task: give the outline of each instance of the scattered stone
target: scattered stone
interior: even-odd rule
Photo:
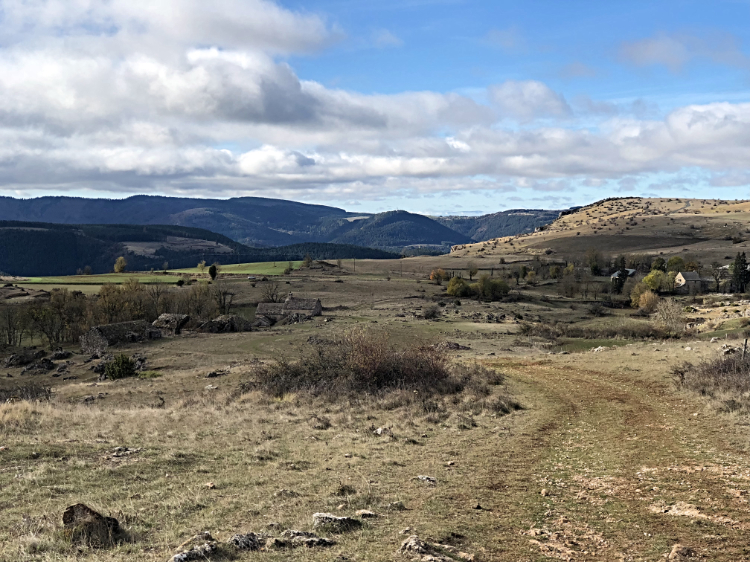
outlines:
[[[212,371],[207,374],[206,374],[205,378],[218,378],[216,377],[224,376],[228,374],[228,372],[224,370],[214,370],[216,371]]]
[[[38,362],[31,364],[27,366],[22,370],[21,375],[28,374],[36,374],[50,371],[55,369],[56,365],[48,358],[41,358]]]
[[[210,384],[205,387],[205,390],[213,390],[218,389],[218,386],[212,385]]]
[[[398,554],[409,557],[413,560],[417,560],[425,562],[453,562],[456,558],[445,553],[448,548],[441,545],[433,545],[422,540],[416,535],[412,535],[404,541],[398,551]]]
[[[604,346],[600,346],[591,350],[594,353],[598,353],[604,351],[608,349],[608,347]]]
[[[211,482],[207,482],[205,485],[206,488],[211,489],[215,489],[216,487],[215,483]]]
[[[549,495],[549,491],[546,489],[542,489],[541,491],[541,495],[544,497],[548,497]]]
[[[200,560],[204,561],[214,554],[218,551],[218,545],[214,542],[208,542],[202,545],[193,546],[190,550],[174,555],[169,562],[189,562],[195,560]]]
[[[710,341],[710,343],[714,343],[719,341],[719,338],[715,337],[712,337]],[[678,544],[677,546],[679,546]]]
[[[381,427],[376,429],[373,431],[374,434],[379,436],[386,435],[391,436],[393,435],[392,430],[393,429],[385,427]]]
[[[64,360],[69,359],[72,355],[73,354],[69,351],[65,351],[61,349],[57,349],[51,356],[51,359],[55,361]]]
[[[292,546],[319,547],[317,546],[327,547],[335,545],[335,541],[325,538],[319,536],[314,533],[289,529],[284,531],[282,534],[283,537],[288,538]]]
[[[391,502],[386,505],[386,509],[397,511],[403,511],[407,509],[402,501],[398,501],[394,502]]]
[[[437,482],[436,478],[430,476],[424,475],[418,475],[417,478],[418,480],[423,481],[431,485],[435,485],[438,483]]]
[[[682,561],[696,556],[696,552],[692,548],[685,546],[681,544],[675,544],[672,548],[671,552],[668,556],[668,560],[673,560]]]
[[[329,513],[315,513],[313,516],[313,528],[324,528],[336,532],[343,532],[353,530],[359,528],[362,524],[360,520],[348,517],[339,517]]]
[[[115,543],[121,532],[117,519],[104,516],[84,504],[80,503],[67,507],[63,514],[64,536],[72,543],[79,543],[94,547],[103,547],[110,546]]]
[[[26,348],[9,356],[5,361],[5,368],[16,367],[20,367],[34,362],[44,357],[47,353],[42,350],[37,350]]]
[[[445,351],[471,350],[471,348],[467,346],[464,346],[455,342],[445,341],[447,342],[441,342],[433,346],[435,349]]]
[[[164,313],[159,316],[152,324],[153,327],[157,328],[170,335],[179,335],[183,327],[189,322],[190,318],[188,315],[182,314],[172,314]]]
[[[687,346],[683,349],[686,351],[690,351],[693,349],[689,346]]]
[[[377,518],[378,516],[377,514],[369,510],[361,509],[357,511],[356,511],[355,515],[363,519],[372,518]]]
[[[146,357],[141,354],[134,354],[131,358],[134,362],[134,368],[136,372],[141,372],[146,370]]]
[[[234,534],[228,541],[228,543],[233,545],[240,550],[253,551],[260,550],[261,546],[261,537],[252,532],[247,534]]]
[[[136,448],[132,449],[127,447],[116,447],[112,452],[111,457],[117,458],[124,457],[136,454],[140,452],[142,448]]]

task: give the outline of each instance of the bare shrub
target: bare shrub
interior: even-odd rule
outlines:
[[[584,326],[573,324],[566,324],[558,323],[553,325],[540,323],[523,322],[520,326],[521,335],[541,337],[551,341],[561,338],[600,339],[663,339],[672,336],[677,336],[681,334],[668,332],[663,326],[648,322],[635,320],[628,322],[618,320],[592,326]]]
[[[264,284],[261,292],[261,296],[262,302],[269,303],[275,303],[280,301],[279,284],[275,281],[271,281]]]
[[[427,308],[426,308],[424,312],[424,318],[430,320],[438,318],[440,315],[440,311],[438,307],[436,306],[431,306]]]
[[[722,403],[719,409],[729,412],[740,410],[750,411],[750,363],[738,355],[724,357],[695,364],[686,363],[672,368],[672,373],[678,386],[718,400]]]
[[[52,391],[50,387],[32,383],[14,388],[8,389],[0,389],[0,403],[6,402],[27,401],[49,401],[52,395]]]
[[[683,318],[683,311],[681,306],[673,299],[665,299],[660,301],[656,309],[657,321],[663,327],[670,333],[675,334],[679,334],[685,331],[685,324]]]
[[[300,360],[293,363],[281,360],[260,369],[258,376],[259,386],[266,392],[275,396],[282,396],[290,392],[305,391],[313,394],[334,397],[340,395],[370,395],[392,390],[409,390],[424,394],[441,393],[446,394],[461,392],[465,383],[451,374],[445,353],[430,346],[419,343],[400,349],[388,343],[385,334],[360,330],[352,330],[336,342],[315,342]]]

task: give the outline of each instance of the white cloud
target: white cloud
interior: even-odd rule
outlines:
[[[433,194],[466,191],[559,190],[586,177],[591,185],[647,173],[697,167],[716,174],[715,182],[735,182],[746,175],[750,152],[750,104],[721,103],[680,107],[663,119],[645,119],[642,112],[583,97],[575,105],[587,111],[585,128],[576,126],[575,116],[564,97],[538,81],[509,81],[488,88],[489,106],[459,94],[426,91],[374,96],[326,87],[316,81],[302,80],[278,54],[318,50],[337,38],[340,32],[317,16],[292,12],[266,0],[219,0],[209,3],[192,0],[133,1],[0,1],[5,18],[0,34],[0,178],[5,190],[30,194],[37,190],[93,189],[99,192],[128,193],[139,191],[224,196],[254,193],[267,196],[375,199],[387,193]]]
[[[564,117],[570,114],[570,108],[562,95],[556,93],[543,83],[534,80],[522,81],[509,80],[501,84],[490,87],[489,92],[491,101],[499,108],[502,117],[508,117],[525,121],[540,117]]]
[[[626,62],[642,67],[654,65],[661,65],[665,66],[675,73],[681,71],[687,63],[695,59],[705,59],[717,63],[745,68],[750,68],[750,57],[744,54],[740,48],[737,39],[730,34],[722,33],[703,37],[687,34],[660,34],[654,37],[623,43],[620,48],[620,56]]]

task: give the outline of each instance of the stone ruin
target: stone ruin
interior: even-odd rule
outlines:
[[[209,333],[221,333],[244,332],[251,331],[252,327],[250,322],[242,317],[237,315],[222,315],[214,319],[206,322],[205,322],[198,327],[198,332]]]
[[[183,314],[174,314],[164,313],[159,316],[152,324],[153,327],[161,330],[163,334],[170,335],[179,335],[183,327],[190,321],[190,316]]]
[[[80,338],[81,347],[84,354],[97,355],[103,355],[110,346],[125,343],[141,342],[161,338],[162,334],[160,330],[142,319],[137,321],[125,322],[96,326],[92,328]]]
[[[276,323],[284,321],[289,318],[293,319],[293,323],[322,314],[322,307],[320,299],[306,299],[295,297],[290,293],[283,303],[259,303],[256,312],[256,318],[254,325],[261,327],[267,327]]]

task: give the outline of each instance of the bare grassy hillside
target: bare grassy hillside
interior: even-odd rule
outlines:
[[[530,234],[495,239],[477,244],[454,246],[452,253],[464,257],[510,256],[517,254],[575,255],[583,253],[590,247],[610,254],[627,253],[646,253],[650,254],[688,252],[703,262],[722,261],[726,255],[734,255],[738,251],[750,251],[750,201],[727,201],[704,199],[679,199],[624,198],[600,201],[561,217],[543,230]]]

